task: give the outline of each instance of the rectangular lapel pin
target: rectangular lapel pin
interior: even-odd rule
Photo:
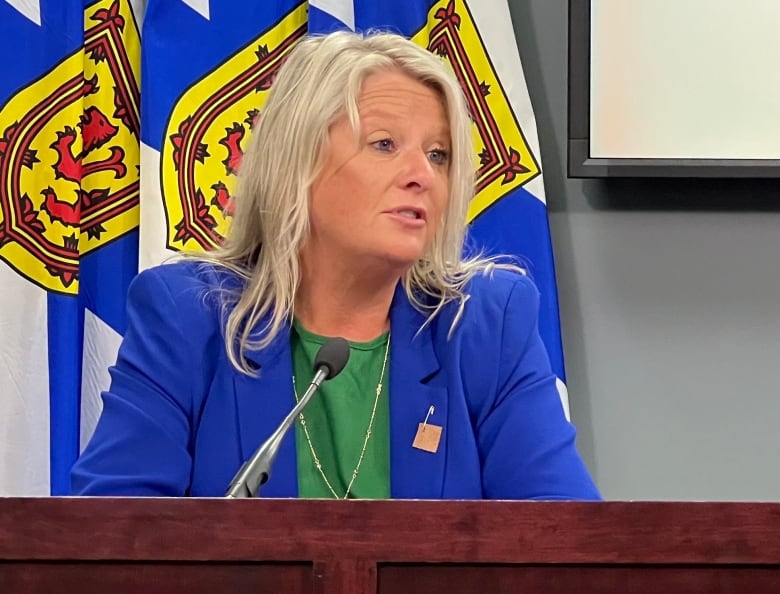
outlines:
[[[442,427],[428,423],[428,419],[434,412],[434,406],[430,406],[424,421],[418,425],[418,430],[412,445],[415,448],[432,453],[436,453],[438,449],[441,437]]]

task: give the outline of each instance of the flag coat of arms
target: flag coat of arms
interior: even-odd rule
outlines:
[[[246,0],[69,0],[58,3],[0,0],[0,53],[9,65],[0,84],[0,279],[4,332],[0,362],[5,387],[0,402],[0,494],[67,494],[69,468],[94,427],[100,408],[100,391],[108,386],[107,366],[112,363],[123,331],[126,286],[138,269],[156,265],[177,251],[210,249],[224,237],[231,220],[230,200],[241,156],[281,62],[301,37],[345,28],[360,31],[379,29],[400,33],[444,59],[460,82],[472,116],[477,192],[469,210],[469,248],[518,256],[541,291],[540,329],[567,408],[554,271],[536,128],[506,3],[498,0],[408,0],[393,3],[377,0],[277,0],[257,3]]]

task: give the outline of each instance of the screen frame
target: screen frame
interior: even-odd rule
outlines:
[[[568,132],[567,137],[568,176],[574,178],[645,177],[710,178],[780,178],[780,159],[706,159],[620,158],[596,158],[590,156],[590,108],[591,0],[569,0],[568,63]]]

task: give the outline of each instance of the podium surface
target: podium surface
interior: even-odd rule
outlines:
[[[630,593],[700,593],[780,592],[780,503],[759,503],[408,501],[249,500],[134,498],[0,498],[0,592],[148,593],[272,593],[366,594],[567,592]]]

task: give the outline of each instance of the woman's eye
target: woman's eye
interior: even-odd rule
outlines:
[[[386,138],[373,142],[372,145],[380,151],[388,152],[394,148],[394,144],[392,139]]]
[[[430,158],[433,163],[439,165],[443,165],[448,163],[449,159],[449,151],[442,149],[434,149],[429,152]]]

